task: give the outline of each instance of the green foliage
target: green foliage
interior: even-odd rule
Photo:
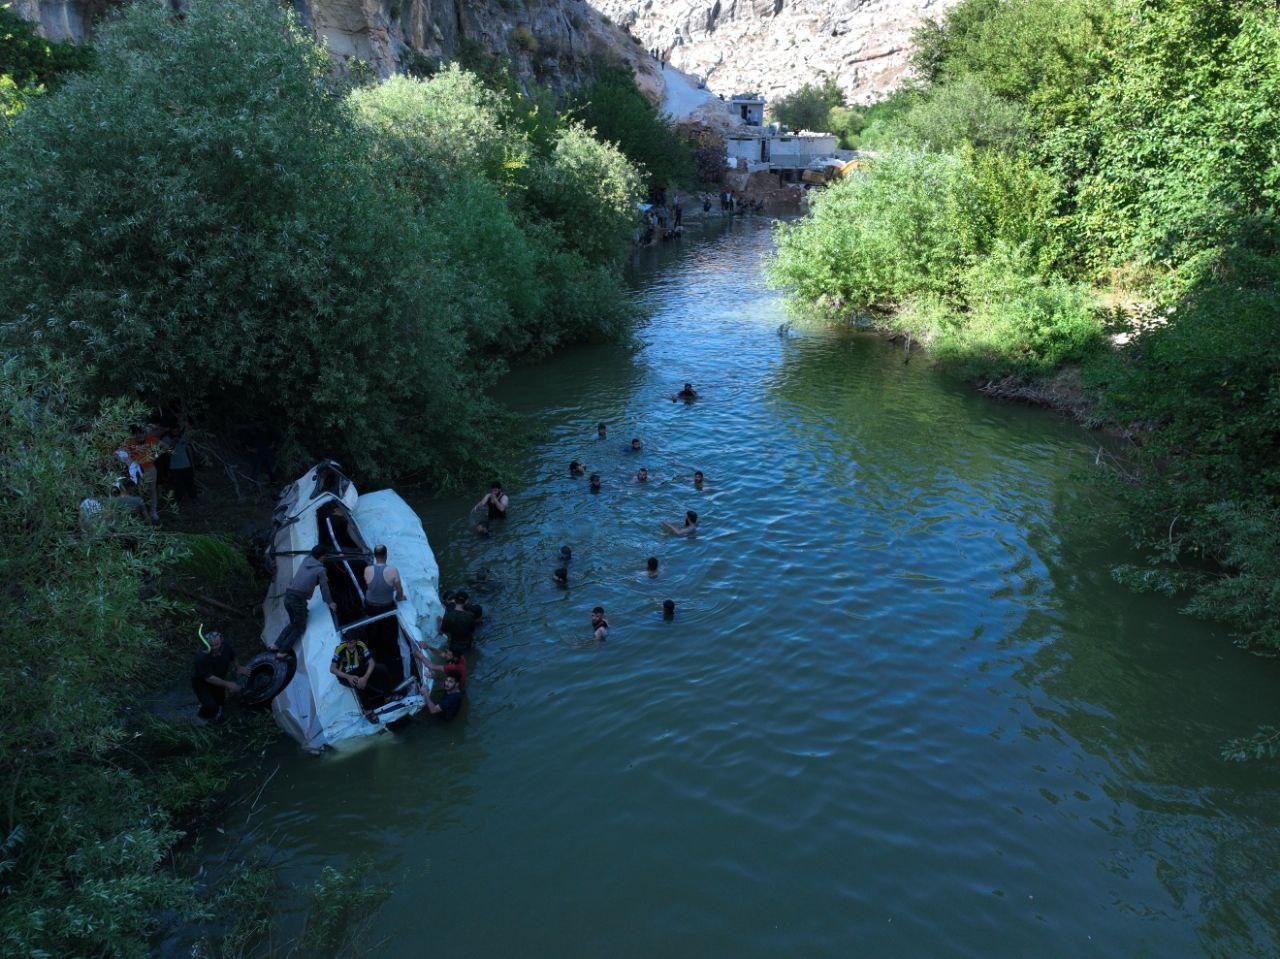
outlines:
[[[807,84],[796,91],[773,101],[769,108],[771,118],[793,130],[827,131],[831,109],[845,106],[845,98],[839,86],[833,79],[828,78],[818,84]]]
[[[910,109],[901,111],[896,116],[881,118],[873,136],[864,136],[863,142],[874,139],[879,147],[899,144],[940,151],[953,151],[968,145],[979,148],[1020,149],[1028,145],[1024,108],[991,92],[977,76],[967,75],[955,80],[939,84],[915,96]]]
[[[918,33],[915,63],[922,80],[866,110],[838,115],[846,137],[888,152],[871,173],[822,196],[810,221],[781,229],[775,276],[807,301],[832,308],[908,306],[885,324],[929,341],[937,352],[980,372],[993,364],[1035,376],[1062,362],[1086,361],[1085,383],[1100,394],[1105,412],[1140,436],[1135,475],[1116,483],[1148,561],[1115,572],[1129,586],[1185,596],[1188,612],[1223,619],[1254,644],[1280,647],[1280,363],[1275,334],[1280,322],[1280,12],[1260,0],[963,0]],[[1099,351],[1099,313],[1081,278],[1103,283],[1118,273],[1157,278],[1143,296],[1157,305],[1158,322],[1147,322],[1117,351]],[[968,176],[961,172],[985,144],[1002,157],[991,169],[1018,175]],[[995,227],[991,215],[1008,207],[1013,216]],[[932,160],[912,151],[920,147],[946,152]]]
[[[575,93],[568,103],[569,111],[602,140],[616,145],[631,162],[638,166],[649,190],[672,185],[684,185],[691,182],[694,176],[693,145],[676,130],[670,118],[664,115],[639,92],[629,71],[622,68],[605,68],[598,72],[594,81]]]
[[[1180,268],[1184,285],[1214,267],[1222,247],[1254,249],[1268,258],[1275,255],[1280,179],[1280,17],[1273,3],[1224,4],[1197,0],[1172,0],[1166,3],[1127,3],[1128,27],[1117,36],[1116,69],[1098,88],[1092,118],[1098,144],[1096,165],[1082,181],[1081,202],[1087,240],[1107,251],[1113,261],[1132,259]]]
[[[1046,198],[1045,186],[1025,161],[995,153],[969,151],[959,154],[934,154],[904,150],[879,160],[817,196],[809,218],[779,227],[771,278],[776,285],[789,287],[804,302],[837,313],[848,309],[891,308],[923,293],[963,302],[965,273],[1000,244],[1021,249],[1033,264],[1044,239],[1039,227]]]
[[[626,308],[617,280],[598,271],[625,250],[637,176],[621,155],[574,126],[549,125],[537,105],[512,106],[509,99],[454,68],[426,82],[402,78],[337,97],[329,86],[329,60],[292,19],[269,5],[226,0],[198,0],[178,20],[156,5],[131,6],[104,34],[95,66],[19,117],[0,148],[0,227],[7,239],[0,253],[0,337],[14,351],[38,342],[88,369],[96,393],[180,401],[216,427],[238,421],[246,407],[273,421],[287,439],[334,452],[363,474],[418,472],[439,479],[487,466],[501,446],[500,420],[482,390],[502,368],[495,356],[616,325]],[[573,324],[558,324],[547,290],[583,292],[594,306],[613,298],[598,327],[581,330],[575,303]],[[582,273],[528,289],[516,287],[542,261]]]
[[[155,786],[153,775],[168,766],[148,732],[133,728],[122,714],[159,645],[154,625],[160,606],[143,598],[144,579],[154,578],[170,558],[160,538],[125,517],[82,531],[76,521],[78,504],[89,494],[105,499],[114,469],[110,454],[133,412],[116,403],[95,410],[85,404],[77,382],[63,371],[10,360],[0,370],[0,403],[6,427],[0,439],[0,479],[8,494],[0,500],[0,568],[6,599],[0,634],[6,652],[0,670],[0,780],[6,784],[5,854],[0,901],[0,942],[6,954],[145,956],[161,910],[184,910],[188,886],[160,866],[175,835],[171,825],[175,798]]]
[[[503,122],[504,96],[486,87],[476,76],[453,65],[426,81],[396,75],[381,83],[352,90],[349,99],[359,123],[370,132],[371,149],[378,160],[394,168],[399,184],[420,197],[429,197],[454,175],[466,175],[500,183],[508,182],[512,171],[527,162],[522,142],[509,136]]]
[[[193,582],[215,590],[232,590],[243,587],[252,582],[253,572],[243,552],[225,536],[213,534],[191,534],[182,537],[182,556],[175,569],[177,573]]]
[[[550,155],[537,158],[531,165],[528,183],[528,198],[538,217],[555,227],[563,237],[567,248],[579,254],[590,264],[601,265],[612,262],[629,241],[635,217],[634,207],[640,186],[639,175],[619,150],[595,139],[587,129],[577,124],[569,124],[559,132]]]
[[[305,956],[333,956],[345,949],[362,933],[366,933],[370,918],[377,904],[389,895],[389,887],[370,884],[367,880],[371,870],[371,864],[364,860],[345,872],[327,865],[313,887],[307,923],[299,939],[299,952]]]
[[[14,13],[9,4],[0,5],[0,124],[16,115],[32,97],[56,88],[66,75],[86,68],[93,62],[92,48],[64,42],[46,40],[38,35],[34,24]]]

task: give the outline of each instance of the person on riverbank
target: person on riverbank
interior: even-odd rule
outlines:
[[[605,612],[602,606],[595,606],[591,613],[591,618],[592,638],[597,643],[602,643],[607,639],[609,630],[609,624],[605,618]]]
[[[472,509],[473,513],[483,507],[487,507],[487,517],[491,524],[493,520],[503,520],[507,518],[509,503],[509,497],[505,494],[501,482],[494,480],[490,485],[490,489]]]
[[[651,556],[646,561],[647,574],[649,578],[657,578],[659,571],[659,561],[657,557]]]
[[[159,436],[137,424],[130,426],[130,435],[123,447],[117,454],[127,463],[131,479],[136,483],[147,509],[148,517],[153,524],[159,522],[158,507],[158,477],[155,460],[159,443]]]
[[[219,631],[214,630],[202,636],[207,647],[196,655],[193,665],[191,684],[199,702],[198,717],[205,722],[216,724],[225,720],[224,705],[228,695],[238,695],[241,688],[239,684],[227,678],[229,672],[233,670],[236,675],[247,675],[248,670],[238,664],[235,650]]]
[[[691,402],[698,399],[698,394],[694,388],[692,383],[686,382],[681,390],[671,396],[671,400],[674,402],[678,400],[687,402]]]
[[[683,201],[677,193],[673,201],[673,223],[676,228],[680,228],[682,224],[683,212]]]
[[[704,194],[702,208],[704,214],[711,212],[712,206],[712,202],[709,194]]]
[[[647,483],[649,480],[649,475],[646,467],[640,467],[634,477],[635,482],[640,483]]]
[[[429,697],[425,701],[425,707],[432,716],[446,722],[451,721],[458,715],[464,700],[464,691],[455,675],[444,675],[444,695],[438,704]]]
[[[679,536],[693,535],[697,530],[698,516],[695,511],[687,510],[685,516],[684,525],[681,527],[677,527],[667,521],[661,521],[661,525],[672,534]]]
[[[599,474],[593,474],[589,478],[589,492],[598,494],[601,490],[601,482]]]
[[[332,598],[326,569],[323,561],[329,550],[324,544],[317,544],[311,549],[310,554],[303,562],[284,593],[284,607],[290,620],[273,643],[268,644],[268,649],[277,652],[278,657],[283,658],[290,652],[294,644],[305,634],[310,598],[318,585],[324,602],[332,611],[337,612],[337,604]]]
[[[437,631],[447,637],[449,648],[456,654],[466,654],[473,646],[478,620],[474,614],[466,608],[469,597],[465,592],[458,592],[451,597],[452,605],[437,622]]]
[[[186,500],[196,501],[199,497],[195,481],[194,461],[191,453],[189,436],[181,425],[170,428],[166,442],[169,458],[167,476],[168,484],[174,495],[175,503],[180,506]]]
[[[676,603],[671,599],[665,599],[662,605],[662,612],[663,620],[669,622],[674,620],[676,611]]]
[[[576,478],[583,476],[586,472],[585,466],[579,461],[575,459],[569,465],[569,473],[571,477]]]

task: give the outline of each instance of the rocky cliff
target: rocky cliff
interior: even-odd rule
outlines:
[[[658,49],[675,67],[703,78],[711,90],[728,95],[751,90],[773,98],[827,76],[837,81],[852,102],[868,102],[895,86],[906,73],[911,35],[923,18],[938,17],[956,0],[595,0],[597,7],[637,37],[646,49]]]
[[[291,0],[300,18],[327,46],[337,62],[344,65],[357,58],[370,64],[380,76],[400,71],[421,72],[445,60],[476,61],[492,55],[508,59],[520,80],[533,80],[560,92],[581,82],[601,63],[625,66],[635,71],[640,88],[658,102],[662,93],[661,71],[640,45],[585,0]],[[16,12],[41,24],[41,33],[52,38],[80,40],[90,38],[101,15],[120,0],[14,0]]]

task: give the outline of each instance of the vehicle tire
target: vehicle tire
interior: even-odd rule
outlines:
[[[292,655],[280,660],[274,652],[266,651],[252,658],[245,666],[249,671],[245,679],[239,701],[246,707],[265,707],[289,684],[295,674],[297,666],[296,658]]]

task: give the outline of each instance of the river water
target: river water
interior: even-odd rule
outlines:
[[[1124,956],[1276,955],[1279,945],[1280,776],[1273,767],[1229,765],[1217,758],[1222,742],[1272,720],[1278,666],[1235,650],[1221,630],[1178,614],[1174,600],[1135,596],[1112,583],[1109,567],[1130,558],[1105,494],[1089,480],[1099,439],[1046,412],[990,402],[875,337],[783,331],[783,303],[762,285],[769,224],[745,218],[708,228],[699,240],[642,255],[635,274],[645,318],[632,342],[574,349],[507,378],[502,398],[545,430],[511,478],[512,517],[487,541],[470,532],[467,499],[417,501],[449,586],[485,566],[499,586],[481,599],[490,618],[473,665],[468,708],[452,726],[423,723],[347,758],[308,758],[286,749],[254,815],[288,881],[302,887],[326,864],[367,855],[394,890],[371,924],[377,955],[633,957]],[[702,517],[695,539],[666,536],[657,524],[688,509]],[[586,646],[590,607],[604,605],[613,630],[603,647]],[[561,544],[573,548],[570,589],[557,590],[549,576]],[[604,479],[599,496],[566,471],[575,457]],[[688,379],[704,394],[693,406],[666,399]],[[662,599],[678,602],[675,622],[661,620]],[[658,579],[643,575],[648,555],[662,561]],[[654,476],[646,486],[628,480],[641,464]],[[633,435],[645,444],[639,456],[620,451]],[[708,477],[701,492],[686,477],[696,468]]]

